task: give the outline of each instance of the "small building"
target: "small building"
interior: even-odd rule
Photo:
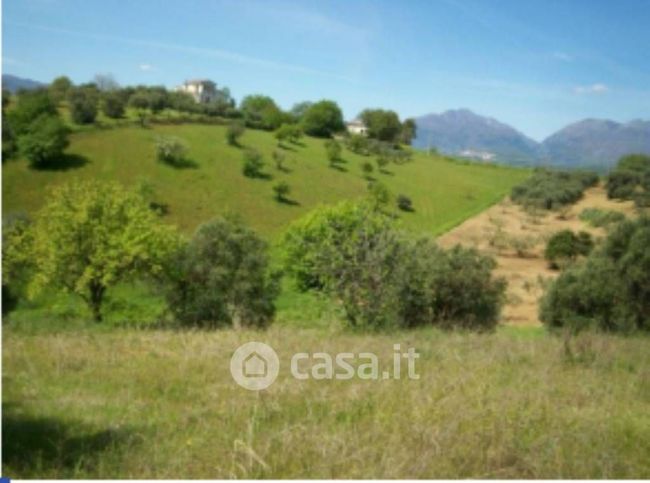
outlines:
[[[356,119],[346,124],[347,131],[351,134],[363,135],[367,135],[367,127],[360,119]]]
[[[192,95],[197,103],[209,103],[219,98],[220,93],[217,89],[216,83],[206,79],[196,79],[194,80],[187,80],[181,85],[176,88],[176,91],[188,93],[188,94]]]

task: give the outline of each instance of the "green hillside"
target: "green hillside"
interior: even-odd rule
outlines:
[[[77,132],[72,135],[67,157],[56,170],[32,170],[24,160],[6,162],[3,166],[3,215],[20,212],[31,213],[42,205],[48,186],[79,178],[116,180],[130,186],[145,181],[154,187],[156,202],[167,205],[169,211],[167,219],[189,233],[199,224],[219,214],[229,211],[239,212],[251,226],[266,236],[275,236],[291,221],[319,204],[365,196],[367,183],[361,171],[362,162],[371,161],[374,165],[374,158],[359,156],[345,149],[340,169],[329,168],[322,140],[307,137],[299,144],[279,149],[272,133],[248,129],[241,140],[242,146],[256,148],[265,155],[267,179],[250,179],[241,175],[242,148],[229,146],[225,139],[225,127],[194,124],[179,125],[156,125],[146,129],[135,126]],[[438,234],[485,208],[505,195],[513,185],[527,176],[528,171],[511,168],[465,164],[416,152],[411,162],[400,165],[390,164],[385,174],[375,171],[374,176],[386,184],[394,195],[405,194],[413,200],[414,212],[401,214],[404,226],[417,231]],[[184,140],[189,146],[189,157],[196,166],[178,169],[156,161],[154,143],[157,135],[174,135]],[[282,179],[291,185],[290,199],[295,203],[278,203],[273,199],[272,185]],[[286,171],[277,170],[270,155],[277,149],[286,154]]]

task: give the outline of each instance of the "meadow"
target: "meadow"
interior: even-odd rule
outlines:
[[[3,342],[3,474],[23,478],[545,478],[648,478],[650,474],[650,364],[647,337],[622,337],[585,333],[569,341],[545,334],[541,328],[502,328],[492,334],[441,332],[431,329],[367,335],[331,329],[300,329],[277,324],[265,332],[222,330],[213,332],[87,328],[79,330],[24,333],[18,328],[4,328]],[[421,353],[415,367],[420,380],[293,380],[287,362],[294,352],[376,352],[383,369],[391,365],[394,342]],[[230,356],[237,346],[251,340],[263,341],[275,348],[281,360],[279,379],[266,391],[252,392],[235,385],[228,370]]]

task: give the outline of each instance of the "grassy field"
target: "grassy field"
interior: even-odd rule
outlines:
[[[650,339],[584,334],[572,342],[569,356],[561,338],[544,334],[541,329],[502,329],[495,334],[442,333],[432,330],[366,335],[327,330],[296,329],[278,324],[266,332],[94,330],[25,333],[11,327],[3,333],[3,475],[26,478],[206,478],[257,477],[294,478],[650,478]],[[421,355],[415,366],[420,380],[352,381],[297,381],[290,376],[287,361],[295,351],[376,352],[383,367],[390,367],[394,343],[416,348]],[[229,359],[236,346],[250,340],[265,341],[275,348],[281,359],[279,379],[268,389],[258,394],[241,388],[230,379]]]
[[[307,212],[320,203],[330,203],[365,196],[367,182],[362,175],[361,164],[368,160],[374,163],[373,158],[361,157],[346,150],[340,169],[328,167],[322,140],[307,138],[299,145],[289,145],[279,150],[271,133],[248,130],[242,139],[242,145],[258,148],[266,158],[268,179],[250,179],[241,175],[242,149],[227,145],[223,126],[187,124],[163,126],[155,125],[148,129],[129,127],[84,131],[73,134],[67,156],[55,170],[31,170],[25,161],[11,161],[3,164],[3,214],[22,212],[31,213],[42,205],[47,186],[78,178],[117,180],[129,186],[146,180],[155,189],[157,201],[169,207],[167,219],[189,233],[201,223],[227,211],[239,212],[251,226],[267,237],[275,236],[292,220]],[[415,212],[402,214],[403,223],[408,228],[431,234],[439,234],[502,198],[514,184],[528,176],[529,171],[512,168],[464,164],[418,153],[409,164],[389,166],[387,173],[375,173],[375,177],[386,183],[393,195],[402,193],[412,198]],[[155,158],[154,141],[157,135],[174,135],[186,141],[189,146],[189,158],[195,166],[179,169],[159,163]],[[275,202],[271,185],[280,180],[287,181],[291,187],[291,204]],[[275,148],[286,154],[286,172],[275,169],[271,154]]]

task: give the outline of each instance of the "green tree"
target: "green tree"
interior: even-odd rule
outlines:
[[[379,140],[393,143],[398,141],[402,128],[398,115],[394,111],[378,109],[366,109],[359,116],[368,129],[368,136]]]
[[[327,158],[331,166],[333,166],[341,160],[342,149],[340,145],[336,140],[332,139],[325,141],[324,145],[326,152]]]
[[[366,178],[370,179],[374,170],[374,169],[373,165],[369,162],[367,161],[362,164],[362,170]]]
[[[275,312],[274,301],[279,292],[278,276],[270,272],[267,245],[261,238],[235,218],[219,218],[199,227],[192,239],[180,252],[171,266],[170,274],[171,282],[167,297],[170,308],[177,320],[184,325],[215,327],[226,325],[237,327],[265,327],[270,323]]]
[[[399,139],[399,143],[407,145],[411,145],[413,139],[415,139],[417,131],[417,126],[414,119],[406,119],[402,124]]]
[[[563,230],[554,234],[548,241],[545,251],[545,257],[552,268],[557,268],[568,263],[575,261],[578,256],[586,256],[593,248],[594,244],[591,236],[589,233],[582,231],[577,234],[570,230]]]
[[[30,228],[30,238],[20,252],[29,254],[32,276],[28,288],[29,294],[34,295],[45,288],[60,287],[78,295],[87,303],[95,321],[102,321],[102,306],[107,290],[119,282],[135,276],[161,274],[165,261],[178,246],[178,237],[172,227],[162,224],[154,213],[138,193],[126,190],[114,183],[102,183],[90,181],[60,185],[52,191],[44,207],[38,214]]]
[[[32,122],[43,115],[47,115],[54,116],[58,115],[57,108],[46,90],[38,90],[36,91],[28,91],[20,93],[17,97],[17,102],[16,106],[7,112],[7,118],[5,119],[9,124],[16,137],[18,137],[27,131]]]
[[[68,97],[68,103],[73,121],[77,124],[90,124],[94,122],[96,118],[98,109],[98,103],[99,97],[96,88],[88,86],[80,86],[70,90]]]
[[[29,125],[27,132],[23,133],[18,140],[18,147],[23,156],[28,159],[32,166],[40,168],[46,167],[50,164],[55,162],[62,156],[63,152],[68,145],[68,129],[58,116],[43,114]]]
[[[368,184],[368,195],[370,199],[371,205],[378,209],[384,208],[389,204],[391,199],[391,195],[389,190],[386,185],[378,181],[373,181]]]
[[[274,100],[268,96],[258,95],[251,95],[244,98],[241,103],[240,107],[247,125],[253,128],[272,130],[277,129],[281,124],[287,120],[287,117],[276,104]]]
[[[301,122],[303,117],[306,112],[313,104],[312,102],[308,101],[302,101],[304,102],[297,103],[291,108],[290,113],[293,118],[295,122]]]
[[[239,138],[244,134],[245,130],[244,124],[238,121],[234,121],[228,124],[226,131],[226,138],[229,145],[234,146],[239,146]]]
[[[187,158],[188,148],[185,142],[176,137],[170,136],[161,136],[156,139],[156,151],[158,160],[173,166],[180,167],[187,163]]]
[[[125,112],[125,102],[123,97],[120,93],[113,91],[104,94],[103,97],[102,111],[108,118],[118,119],[123,117]]]
[[[244,176],[252,178],[258,178],[263,176],[262,170],[264,166],[264,161],[261,153],[253,148],[248,148],[244,150],[243,156],[244,160],[243,171]]]
[[[49,92],[52,99],[56,104],[60,103],[66,99],[73,85],[72,81],[68,77],[64,76],[60,76],[53,80],[49,87]]]
[[[414,211],[412,202],[411,198],[403,194],[399,194],[396,199],[397,205],[400,210],[410,212]]]
[[[304,132],[312,136],[325,137],[329,137],[336,133],[344,130],[344,125],[342,112],[338,105],[333,101],[327,100],[322,100],[310,106],[304,113],[301,121]]]
[[[289,124],[284,123],[275,131],[274,136],[278,142],[278,145],[281,146],[283,142],[291,139],[293,135],[293,126]]]
[[[276,200],[280,202],[287,202],[287,197],[291,191],[290,187],[288,183],[284,181],[280,181],[273,186],[273,192],[274,190]]]
[[[131,95],[128,102],[130,106],[136,110],[136,114],[139,120],[141,127],[145,127],[150,107],[149,98],[145,92],[141,91],[137,91]]]

